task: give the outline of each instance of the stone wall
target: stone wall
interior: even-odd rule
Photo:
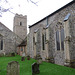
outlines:
[[[70,31],[70,37],[71,35],[70,40],[70,52],[71,60],[75,60],[75,14],[74,14],[72,15],[71,16],[69,21]]]

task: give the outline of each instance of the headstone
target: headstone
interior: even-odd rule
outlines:
[[[38,64],[42,64],[42,58],[41,58],[37,60],[37,62]]]
[[[19,63],[17,61],[13,61],[9,63],[8,62],[7,71],[7,75],[19,75]]]
[[[11,53],[11,56],[15,56],[15,53]]]
[[[23,53],[21,59],[21,61],[24,61],[25,59],[25,53]]]
[[[27,60],[30,60],[30,56],[27,56]]]
[[[25,57],[21,57],[21,61],[25,61]]]
[[[42,63],[42,59],[40,55],[37,55],[37,63],[40,64]]]
[[[32,66],[32,75],[35,75],[40,73],[39,66],[39,64],[35,63],[33,63]]]

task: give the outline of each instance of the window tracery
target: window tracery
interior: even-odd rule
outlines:
[[[56,49],[57,51],[64,50],[64,27],[62,23],[60,22],[58,22],[55,28],[55,30],[56,34],[55,32],[56,40]]]

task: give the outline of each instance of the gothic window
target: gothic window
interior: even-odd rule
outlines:
[[[60,46],[59,35],[59,31],[57,29],[56,34],[56,44],[57,50],[60,50]]]
[[[61,32],[61,49],[64,50],[64,29],[62,27]]]
[[[45,50],[45,36],[46,35],[42,34],[42,49]]]
[[[60,30],[57,30],[56,33],[56,47],[58,51],[63,50],[64,50],[64,28],[60,28]]]

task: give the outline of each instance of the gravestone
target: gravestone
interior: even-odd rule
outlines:
[[[38,55],[36,56],[37,62],[38,64],[42,64],[42,59],[40,55]]]
[[[25,61],[25,57],[21,57],[21,61]]]
[[[13,61],[9,63],[8,62],[7,71],[7,75],[19,75],[19,63],[17,61]]]
[[[30,56],[27,56],[27,60],[30,60]]]
[[[37,61],[38,64],[42,64],[42,58],[39,58]]]
[[[21,61],[24,61],[25,59],[25,53],[23,53],[21,59]]]
[[[32,75],[35,75],[40,73],[39,66],[39,64],[35,63],[33,63],[32,66]]]

